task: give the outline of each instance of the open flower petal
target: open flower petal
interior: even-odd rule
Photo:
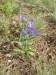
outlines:
[[[31,25],[32,27],[31,22],[27,22],[27,25],[30,29]]]
[[[27,23],[27,25],[29,28],[32,27],[32,23],[34,22],[34,19],[30,19]]]

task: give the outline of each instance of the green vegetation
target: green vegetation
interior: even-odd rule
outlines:
[[[15,3],[12,3],[12,1],[8,1],[4,0],[6,1],[2,2],[1,6],[0,4],[0,9],[2,12],[3,13],[7,16],[12,16],[14,14],[18,14],[20,11],[20,9],[18,5],[17,7]]]
[[[0,16],[0,36],[7,36],[8,34],[9,27],[8,22],[8,20],[4,17],[6,16],[1,17],[3,16]]]

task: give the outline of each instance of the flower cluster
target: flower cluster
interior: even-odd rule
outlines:
[[[24,56],[24,57],[27,61],[31,61],[30,55],[34,55],[34,51],[32,50],[34,50],[32,45],[31,40],[35,38],[35,37],[41,35],[37,33],[35,29],[32,25],[32,24],[34,21],[35,20],[31,18],[30,20],[26,21],[26,18],[24,16],[20,16],[20,22],[21,20],[20,25],[20,30],[21,28],[20,33],[21,31],[20,37],[20,41],[22,44],[22,50],[21,50]],[[22,38],[22,36],[23,36],[23,37]]]
[[[28,28],[28,29],[25,27],[22,28],[22,34],[24,38],[26,35],[26,29],[27,29],[29,34],[32,35],[36,36],[40,36],[40,34],[38,34],[32,25],[32,24],[34,21],[34,19],[29,19],[31,20],[27,21],[27,24],[26,24]],[[20,20],[22,21],[26,19],[25,18],[24,16],[20,16]]]

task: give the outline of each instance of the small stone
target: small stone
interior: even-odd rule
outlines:
[[[11,63],[11,60],[8,60],[9,63]]]

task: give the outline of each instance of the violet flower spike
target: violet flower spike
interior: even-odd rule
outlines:
[[[25,18],[24,16],[20,16],[20,20],[22,21],[26,19]]]

